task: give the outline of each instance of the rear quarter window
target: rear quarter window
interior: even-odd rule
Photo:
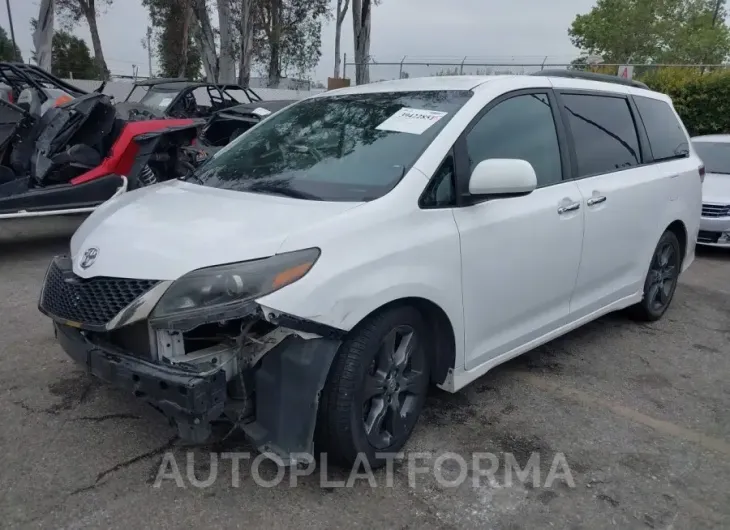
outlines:
[[[669,103],[665,101],[641,96],[633,96],[647,134],[652,154],[655,161],[660,161],[689,155],[689,147],[688,140],[681,124]]]
[[[579,175],[581,177],[603,174],[635,167],[641,163],[640,145],[634,121],[626,97],[586,94],[568,94],[561,95],[563,101],[574,143]]]

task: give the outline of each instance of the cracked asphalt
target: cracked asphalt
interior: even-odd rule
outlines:
[[[32,222],[18,228],[0,226],[0,522],[2,528],[346,528],[482,528],[511,530],[540,528],[585,529],[689,529],[730,528],[730,252],[703,251],[681,282],[670,310],[660,323],[636,324],[619,315],[608,316],[498,368],[457,395],[434,391],[407,451],[422,454],[420,465],[433,469],[440,453],[459,453],[470,465],[473,452],[491,452],[499,458],[500,471],[509,452],[522,467],[534,453],[539,455],[539,481],[509,481],[498,470],[495,484],[475,480],[476,470],[466,469],[468,480],[453,488],[441,485],[432,471],[417,476],[411,485],[407,464],[396,464],[391,488],[383,471],[376,472],[374,488],[362,479],[349,488],[336,485],[349,477],[346,471],[329,469],[323,485],[320,470],[291,486],[290,476],[273,487],[258,486],[254,477],[275,478],[276,468],[268,462],[255,469],[244,461],[236,477],[225,452],[254,452],[238,433],[201,447],[184,447],[156,412],[131,396],[96,382],[71,362],[55,343],[50,323],[36,309],[39,286],[51,255],[64,252],[77,221]],[[575,486],[571,487],[565,475],[547,485],[546,475],[558,454],[563,454]],[[162,462],[178,464],[184,488],[168,478],[155,487]],[[440,476],[453,479],[462,469],[454,459],[444,461]],[[187,475],[200,482],[217,471],[210,487],[195,487]]]

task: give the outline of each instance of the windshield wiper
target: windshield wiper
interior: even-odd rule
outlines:
[[[305,192],[287,187],[264,183],[257,184],[254,184],[242,190],[243,191],[259,192],[268,194],[284,196],[292,198],[308,200],[314,200],[319,201],[323,200],[321,197]]]

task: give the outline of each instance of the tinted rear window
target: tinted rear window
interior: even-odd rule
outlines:
[[[660,161],[679,157],[688,156],[688,143],[684,131],[673,110],[667,102],[645,97],[635,96],[634,100],[637,106],[647,133],[651,150],[655,160]]]
[[[607,173],[636,166],[640,163],[640,153],[638,137],[633,119],[626,98],[594,95],[563,94],[562,98],[567,112],[571,131],[574,140],[579,176],[586,176]]]
[[[702,160],[705,166],[707,172],[716,173],[730,174],[730,143],[695,141],[693,145],[697,154]]]

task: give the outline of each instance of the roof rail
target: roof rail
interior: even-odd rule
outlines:
[[[559,70],[544,70],[530,74],[536,76],[541,76],[558,77],[580,79],[604,82],[636,87],[636,88],[649,89],[647,85],[641,82],[622,78],[613,75],[588,72],[577,70]]]

